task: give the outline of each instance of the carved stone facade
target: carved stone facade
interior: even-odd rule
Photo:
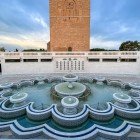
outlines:
[[[50,0],[50,44],[49,51],[89,51],[90,47],[90,0]]]

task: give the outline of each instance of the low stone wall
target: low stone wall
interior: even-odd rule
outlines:
[[[11,129],[12,133],[16,135],[18,139],[19,138],[34,138],[40,135],[44,134],[47,137],[45,138],[60,139],[93,139],[97,137],[95,136],[101,136],[105,138],[112,139],[118,139],[116,140],[126,139],[127,135],[132,131],[136,132],[140,132],[140,128],[139,130],[140,125],[139,125],[135,123],[128,122],[124,122],[120,127],[112,129],[113,128],[107,128],[97,125],[96,124],[87,129],[88,130],[78,132],[68,133],[63,132],[55,130],[56,129],[51,128],[45,124],[37,127],[27,128],[23,128],[17,121],[13,121],[8,124],[5,124],[5,130],[7,130]],[[2,130],[1,123],[0,125],[0,131]]]

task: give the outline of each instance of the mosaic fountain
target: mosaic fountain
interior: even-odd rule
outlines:
[[[68,75],[61,77],[36,77],[33,79],[23,80],[17,83],[8,83],[0,85],[0,105],[0,130],[1,132],[10,130],[17,138],[29,138],[38,136],[42,134],[47,138],[60,139],[67,139],[65,138],[74,139],[94,139],[97,135],[107,138],[119,139],[121,137],[125,138],[131,131],[140,132],[140,91],[139,84],[134,83],[125,83],[119,80],[107,79],[103,77],[80,77],[73,75]]]

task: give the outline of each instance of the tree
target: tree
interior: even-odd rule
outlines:
[[[89,51],[108,51],[106,49],[102,48],[94,48]]]
[[[22,51],[24,52],[45,52],[46,50],[41,48],[39,49],[26,49]]]
[[[18,52],[20,50],[16,49],[15,52]]]
[[[123,42],[120,47],[119,50],[122,51],[140,51],[140,43],[137,41],[125,41],[127,42]]]
[[[90,49],[90,51],[119,51],[117,50],[110,49],[98,48],[92,48],[94,49]]]
[[[3,47],[1,47],[0,50],[1,52],[5,52],[7,50]]]
[[[46,50],[42,48],[41,47],[39,51],[43,51],[42,52]]]

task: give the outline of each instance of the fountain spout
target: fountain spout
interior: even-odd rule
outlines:
[[[68,87],[69,89],[73,89],[74,87],[72,83],[70,82],[69,81]]]

